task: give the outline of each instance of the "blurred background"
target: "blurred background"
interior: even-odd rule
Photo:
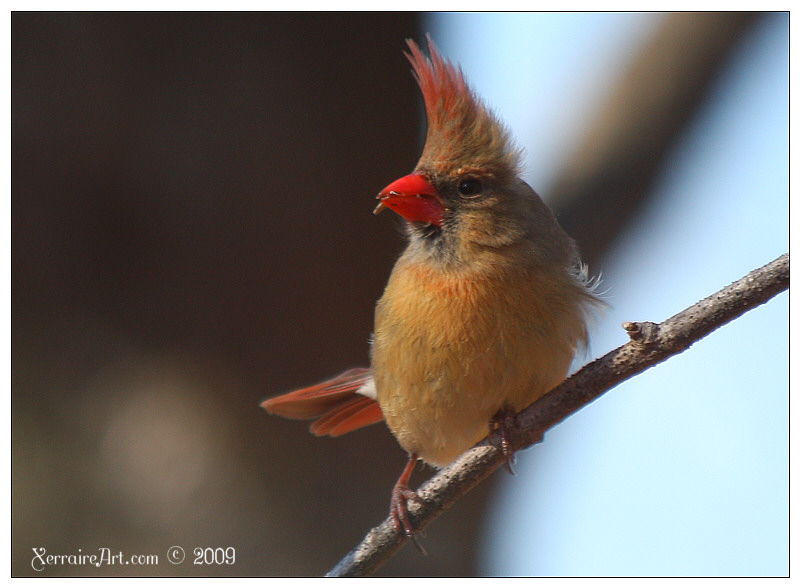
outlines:
[[[374,304],[403,245],[398,218],[371,215],[377,190],[414,168],[424,135],[420,97],[403,54],[404,39],[430,33],[527,149],[527,181],[555,208],[595,274],[600,273],[611,309],[597,321],[587,361],[625,342],[623,320],[662,320],[788,251],[788,13],[593,14],[243,13],[17,13],[12,18],[12,575],[318,576],[326,572],[388,514],[389,492],[406,458],[383,424],[335,440],[310,436],[304,423],[268,416],[257,404],[268,397],[366,363]],[[519,455],[516,478],[499,472],[428,528],[428,558],[407,547],[379,571],[379,576],[572,575],[788,575],[788,295],[782,294],[667,362],[620,386],[548,433],[544,443]],[[55,554],[110,552],[160,555],[157,567],[53,565],[38,573],[31,568],[34,546]],[[234,565],[193,565],[196,547],[235,547]],[[167,563],[167,549],[182,545],[188,558],[180,565]],[[423,467],[413,480],[417,485],[433,472]]]

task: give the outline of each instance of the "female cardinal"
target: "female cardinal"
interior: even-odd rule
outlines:
[[[380,194],[376,213],[387,207],[405,219],[408,244],[393,269],[383,295],[377,303],[371,353],[371,369],[353,369],[323,383],[270,399],[261,404],[269,412],[291,418],[316,419],[310,430],[317,435],[335,436],[384,420],[410,458],[392,493],[391,512],[396,529],[413,538],[414,528],[408,516],[408,500],[421,500],[407,485],[418,458],[435,466],[446,465],[494,429],[509,460],[515,412],[526,407],[564,379],[577,348],[587,343],[586,311],[598,302],[571,238],[561,229],[552,212],[520,177],[521,154],[504,126],[470,89],[460,69],[443,58],[429,38],[430,60],[411,39],[408,56],[424,99],[429,124],[423,152],[414,172],[388,185]]]

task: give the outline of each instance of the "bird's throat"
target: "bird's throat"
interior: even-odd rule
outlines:
[[[414,223],[418,226],[412,229],[423,239],[431,242],[438,241],[442,236],[442,228],[433,224],[425,223]]]

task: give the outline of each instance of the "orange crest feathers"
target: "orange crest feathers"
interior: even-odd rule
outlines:
[[[470,88],[460,68],[445,59],[428,35],[427,39],[430,58],[426,57],[414,40],[407,40],[410,53],[406,54],[412,65],[414,74],[423,95],[428,123],[425,146],[417,170],[425,169],[447,173],[461,168],[479,171],[497,176],[517,175],[520,167],[521,153],[519,148],[515,146],[505,125],[491,113]]]

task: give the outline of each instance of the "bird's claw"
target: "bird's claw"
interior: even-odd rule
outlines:
[[[505,464],[507,469],[511,475],[516,475],[513,466],[515,462],[515,453],[513,445],[513,438],[516,427],[516,415],[513,409],[507,407],[500,410],[490,419],[489,426],[489,440],[491,444],[501,451],[505,459]]]
[[[404,486],[398,485],[392,490],[391,507],[391,515],[395,528],[397,532],[404,535],[413,542],[422,555],[427,555],[427,552],[419,540],[418,535],[423,533],[415,529],[411,521],[408,510],[408,502],[413,501],[419,504],[424,504],[424,502],[417,493]]]

